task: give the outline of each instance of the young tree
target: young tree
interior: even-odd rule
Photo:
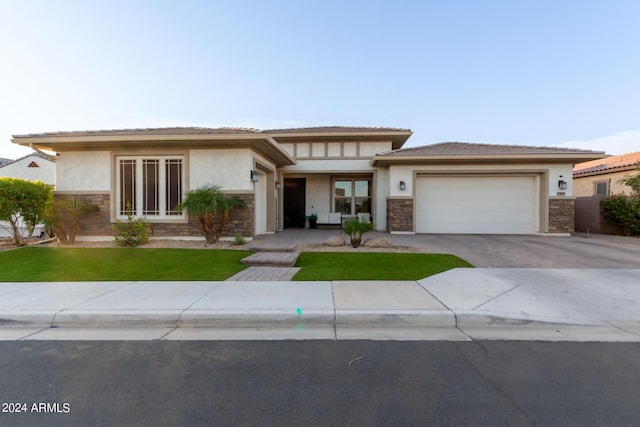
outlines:
[[[228,221],[231,210],[238,208],[246,207],[246,205],[242,200],[235,196],[230,196],[222,192],[220,187],[216,185],[198,188],[187,193],[185,199],[178,207],[181,210],[186,209],[189,214],[197,216],[199,221],[207,243],[211,244],[218,242]]]
[[[4,177],[0,179],[0,220],[8,222],[10,226],[12,235],[15,242],[18,246],[24,246],[32,235],[36,225],[43,221],[46,208],[52,198],[52,186],[38,181],[31,181],[14,178]],[[24,225],[25,233],[20,232],[21,225]]]
[[[45,224],[52,229],[62,245],[71,245],[75,244],[76,236],[79,230],[79,222],[80,218],[94,212],[98,211],[99,207],[82,199],[73,196],[60,200],[53,201],[49,204],[45,218]]]
[[[638,172],[638,173],[634,175],[629,176],[629,175],[619,181],[630,187],[636,195],[640,195],[640,165],[636,168]]]

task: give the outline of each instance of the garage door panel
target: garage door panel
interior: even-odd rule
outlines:
[[[470,177],[421,177],[416,180],[416,232],[428,233],[527,234],[534,232],[536,222],[535,201],[535,182],[533,177]]]

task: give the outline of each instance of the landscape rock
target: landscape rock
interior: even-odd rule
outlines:
[[[366,240],[363,244],[363,246],[370,247],[381,248],[385,248],[394,247],[388,238],[373,238],[375,239],[370,239]]]
[[[331,247],[345,246],[346,244],[345,240],[343,238],[336,236],[332,236],[328,238],[323,242],[324,247],[325,246],[333,246]]]

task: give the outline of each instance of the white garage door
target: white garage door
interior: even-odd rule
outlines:
[[[503,234],[529,234],[535,231],[537,220],[535,192],[535,181],[533,177],[467,177],[418,177],[416,184],[416,232],[421,233]]]

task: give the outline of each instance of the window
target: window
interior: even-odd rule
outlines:
[[[182,157],[156,157],[152,158],[127,156],[117,158],[118,167],[117,180],[117,210],[118,216],[126,216],[129,209],[136,216],[160,217],[173,216],[182,216],[181,212],[177,210],[177,205],[182,201],[184,174],[183,161]]]
[[[334,202],[335,212],[339,212],[346,215],[354,215],[360,213],[371,213],[371,180],[336,180],[334,183]]]
[[[606,182],[598,182],[594,183],[594,191],[595,195],[602,195],[607,196],[609,192],[608,189],[608,182],[604,181]]]

